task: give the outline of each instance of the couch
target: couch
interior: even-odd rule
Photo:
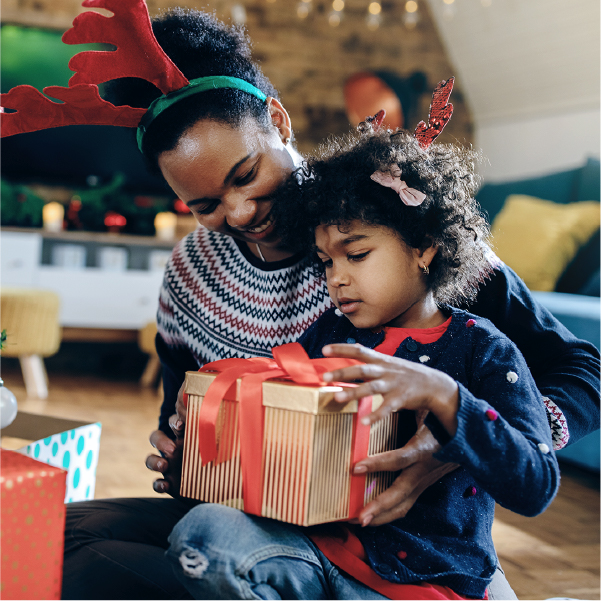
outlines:
[[[477,199],[492,225],[492,245],[502,259],[516,271],[532,289],[534,297],[574,334],[600,348],[600,253],[599,206],[590,201],[600,202],[600,164],[598,159],[590,158],[581,167],[532,178],[500,183],[485,183],[478,192]],[[559,459],[596,472],[600,470],[600,432],[598,430],[557,453]],[[536,268],[526,263],[537,260],[541,263]],[[536,254],[540,251],[549,255],[537,258]],[[546,270],[542,278],[537,270]]]

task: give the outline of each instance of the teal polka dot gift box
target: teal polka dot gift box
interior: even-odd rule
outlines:
[[[9,437],[26,441],[32,441],[16,451],[52,466],[67,470],[67,476],[65,502],[81,501],[93,499],[94,495],[101,431],[101,424],[77,421],[23,412],[19,412],[14,422],[2,431],[2,437]]]

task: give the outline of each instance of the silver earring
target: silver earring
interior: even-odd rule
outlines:
[[[423,268],[423,273],[424,275],[428,275],[429,273],[429,267],[426,265],[424,265]]]
[[[283,141],[284,145],[288,145],[290,143],[291,139],[290,137],[285,137]]]

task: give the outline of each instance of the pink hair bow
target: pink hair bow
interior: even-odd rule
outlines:
[[[401,180],[401,171],[398,165],[392,165],[389,171],[383,171],[379,170],[373,173],[370,177],[372,180],[383,186],[391,188],[396,191],[403,203],[408,206],[420,206],[426,198],[425,194],[412,188],[409,188],[405,181]]]

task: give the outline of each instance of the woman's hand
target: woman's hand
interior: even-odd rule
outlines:
[[[384,418],[394,411],[403,409],[416,410],[428,410],[435,414],[450,436],[454,436],[457,428],[457,413],[459,405],[458,385],[451,377],[440,371],[427,366],[377,352],[357,344],[333,344],[323,347],[324,356],[356,359],[363,363],[325,373],[322,377],[325,382],[354,382],[358,380],[363,382],[356,387],[347,389],[334,395],[335,400],[344,402],[378,394],[382,395],[384,401],[378,409],[364,419],[366,424],[371,424]]]
[[[183,400],[183,384],[178,393],[176,405],[176,413],[170,417],[169,424],[176,437],[174,441],[161,430],[154,430],[150,436],[150,442],[158,451],[159,455],[149,455],[146,459],[146,466],[151,470],[160,473],[163,477],[153,482],[153,489],[159,493],[167,493],[175,497],[179,496],[183,447],[183,438],[187,413]]]
[[[370,524],[374,526],[385,524],[405,516],[422,492],[445,475],[457,468],[457,464],[440,462],[432,456],[441,447],[427,427],[423,423],[407,444],[402,448],[369,457],[357,463],[354,468],[355,474],[403,470],[390,487],[365,506],[353,522],[366,526]]]
[[[335,395],[336,400],[345,402],[374,394],[380,394],[385,398],[382,406],[367,419],[372,423],[400,409],[412,409],[418,411],[418,428],[415,434],[403,448],[369,457],[354,465],[354,473],[359,474],[383,471],[403,471],[390,487],[365,506],[354,522],[363,525],[381,525],[405,516],[421,493],[447,473],[456,469],[457,465],[438,461],[432,456],[441,447],[423,422],[426,412],[435,407],[437,416],[452,436],[457,428],[458,386],[449,376],[431,368],[379,353],[359,345],[337,344],[324,347],[323,352],[325,357],[347,357],[363,361],[365,365],[352,366],[324,374],[324,381],[347,381],[364,380],[363,384]]]

